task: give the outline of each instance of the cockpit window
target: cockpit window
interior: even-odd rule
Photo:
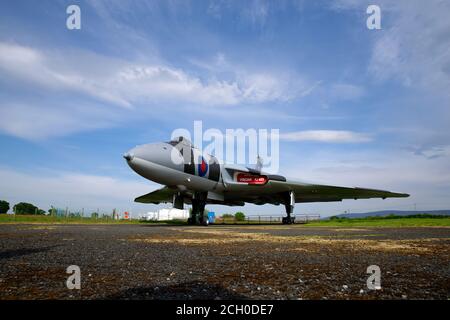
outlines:
[[[192,144],[187,138],[180,136],[168,142],[170,145],[175,146],[180,145],[184,145],[190,147],[192,147]]]

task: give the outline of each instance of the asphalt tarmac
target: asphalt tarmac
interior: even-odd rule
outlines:
[[[149,224],[79,225],[5,224],[0,226],[0,299],[378,299],[450,299],[450,228],[441,227],[413,228],[344,228],[272,225],[244,226],[158,226]],[[381,271],[381,290],[370,290],[367,286],[367,267],[377,264]],[[67,288],[66,281],[69,276],[65,271],[69,265],[78,265],[81,271],[80,290]]]

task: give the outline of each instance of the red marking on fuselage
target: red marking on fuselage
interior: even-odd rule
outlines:
[[[246,183],[250,185],[263,185],[267,183],[269,181],[268,180],[267,176],[263,175],[255,175],[243,173],[239,173],[237,176],[237,182],[244,183]]]
[[[203,172],[207,171],[206,170],[206,164],[203,158],[202,157],[201,170]]]

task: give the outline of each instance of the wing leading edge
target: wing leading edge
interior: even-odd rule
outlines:
[[[398,193],[382,190],[354,187],[355,188],[325,185],[305,184],[300,185],[292,184],[291,187],[295,194],[296,202],[315,202],[340,201],[346,199],[360,199],[379,198],[383,199],[390,198],[400,198],[409,197],[409,194],[402,193]]]
[[[341,201],[345,199],[360,199],[379,198],[383,199],[390,198],[400,198],[409,197],[409,194],[392,192],[383,190],[355,187],[354,188],[325,185],[311,184],[292,182],[272,181],[277,185],[271,193],[263,192],[265,193],[256,192],[242,193],[234,194],[231,198],[226,197],[223,201],[208,199],[206,203],[230,205],[237,205],[242,206],[246,202],[261,204],[268,203],[277,204],[282,203],[283,199],[282,194],[282,190],[292,190],[295,195],[295,203],[320,202],[328,202]],[[177,190],[167,187],[162,188],[136,198],[134,202],[155,204],[166,203],[172,203],[173,197]],[[185,199],[188,204],[190,201]]]
[[[155,204],[172,202],[173,196],[176,192],[176,191],[167,187],[162,188],[154,191],[136,198],[134,201],[140,203],[150,203]]]
[[[153,204],[168,203],[172,203],[174,195],[179,192],[177,190],[167,187],[163,187],[147,194],[138,197],[133,201],[140,203]],[[242,201],[235,201],[231,200],[227,201],[214,199],[211,199],[208,194],[208,198],[206,199],[206,203],[211,204],[218,204],[232,206],[243,206],[245,203]],[[189,203],[190,205],[191,201],[190,197],[184,197],[184,203]]]

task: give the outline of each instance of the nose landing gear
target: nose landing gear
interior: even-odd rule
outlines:
[[[209,223],[208,219],[204,214],[205,207],[206,203],[207,193],[194,193],[192,200],[192,209],[191,216],[188,220],[188,224],[193,225],[197,225],[195,224],[207,226]]]
[[[295,222],[295,217],[287,216],[289,217],[283,217],[282,220],[282,224],[294,224]]]

